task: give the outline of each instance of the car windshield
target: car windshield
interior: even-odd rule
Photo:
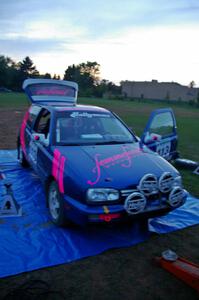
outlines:
[[[131,133],[122,123],[119,119],[118,119],[112,114],[107,112],[81,111],[65,111],[58,114],[56,121],[56,130],[55,139],[57,145],[87,145],[106,144],[110,144],[131,143],[136,141],[135,137]]]

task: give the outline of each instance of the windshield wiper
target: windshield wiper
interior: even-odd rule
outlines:
[[[82,146],[82,144],[78,143],[61,143],[58,145],[63,146]]]
[[[101,145],[110,144],[108,145],[115,144],[122,144],[131,143],[134,141],[121,141],[113,140],[111,141],[106,141],[100,142],[96,142],[95,145]]]
[[[121,144],[132,143],[135,141],[121,141],[114,140],[110,141],[106,141],[96,142],[80,143],[61,143],[58,145],[63,146],[82,146],[97,145],[108,145]]]

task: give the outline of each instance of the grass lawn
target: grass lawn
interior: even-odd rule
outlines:
[[[176,117],[179,137],[179,143],[178,150],[180,151],[181,157],[194,160],[199,161],[199,109],[183,103],[168,103],[148,101],[133,101],[113,100],[84,98],[80,98],[78,102],[86,104],[101,106],[109,109],[117,113],[133,130],[139,137],[142,133],[151,112],[157,108],[169,107],[173,108]],[[29,104],[25,95],[20,93],[0,93],[0,109],[22,109]],[[189,170],[181,170],[185,187],[189,191],[195,196],[199,197],[198,179],[197,175],[192,174]]]

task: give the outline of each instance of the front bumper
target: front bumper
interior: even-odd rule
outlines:
[[[185,189],[184,192],[182,203],[177,207],[172,207],[167,204],[169,203],[163,203],[159,200],[153,201],[149,204],[147,204],[146,208],[142,212],[135,214],[128,214],[124,208],[124,204],[120,204],[104,205],[95,206],[84,204],[72,198],[65,195],[64,196],[65,203],[64,206],[66,217],[73,222],[78,224],[83,225],[90,223],[109,223],[121,221],[141,219],[146,218],[150,218],[163,215],[179,207],[185,203],[188,193]]]

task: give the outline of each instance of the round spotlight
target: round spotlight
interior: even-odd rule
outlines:
[[[166,193],[170,192],[174,183],[174,179],[170,172],[164,172],[160,178],[159,179],[159,188],[162,193]]]
[[[139,191],[143,193],[144,195],[148,196],[159,193],[158,192],[158,184],[156,176],[152,174],[146,174],[146,175],[141,178],[143,179],[141,179],[138,187]]]
[[[132,214],[137,214],[143,211],[146,205],[146,199],[144,195],[138,192],[135,192],[131,194],[126,198],[124,205],[124,207],[128,214],[134,215]]]
[[[171,207],[177,207],[183,203],[183,199],[184,193],[181,187],[174,187],[170,193],[169,195],[168,202]]]

